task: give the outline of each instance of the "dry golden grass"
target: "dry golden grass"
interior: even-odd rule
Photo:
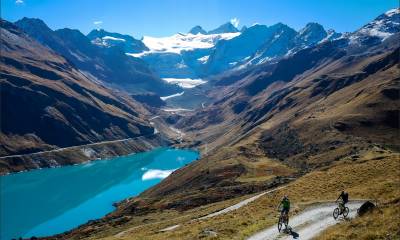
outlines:
[[[277,176],[289,176],[297,172],[292,168],[286,165],[281,163],[282,162],[272,160],[266,157],[263,157],[252,160],[254,161],[243,160],[245,159],[238,160],[246,169],[246,173],[237,178],[236,181],[241,182],[249,182],[266,181],[271,179]]]
[[[384,240],[389,239],[391,240],[400,239],[400,205],[398,201],[397,204],[386,204],[381,208],[363,216],[337,225],[323,232],[316,240],[349,240],[353,239],[366,240],[376,240],[380,239]]]
[[[157,231],[175,224],[187,223],[194,219],[222,209],[237,203],[252,196],[253,195],[247,195],[240,197],[203,206],[183,212],[172,210],[165,210],[163,211],[150,213],[142,216],[135,216],[126,224],[119,226],[113,226],[107,225],[100,227],[101,231],[94,234],[90,233],[87,239],[153,239],[154,235],[159,233]],[[127,233],[117,237],[116,235],[125,231]],[[89,231],[93,229],[92,227],[88,227]],[[86,232],[85,228],[82,232]],[[94,227],[98,229],[98,226]]]

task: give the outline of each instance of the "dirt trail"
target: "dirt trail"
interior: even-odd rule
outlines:
[[[58,152],[70,149],[78,148],[81,147],[81,148],[86,147],[90,147],[103,144],[114,143],[120,142],[127,141],[138,138],[142,137],[146,137],[155,134],[148,134],[150,135],[145,135],[137,137],[115,140],[104,141],[93,143],[81,145],[77,145],[66,147],[53,149],[51,150],[42,151],[31,153],[23,154],[9,155],[0,157],[0,159],[3,159],[17,157],[30,156],[39,155],[45,153]]]
[[[254,201],[262,196],[266,194],[271,193],[286,187],[287,186],[283,186],[259,194],[252,197],[244,200],[236,204],[221,210],[207,215],[202,217],[198,218],[198,220],[202,220],[216,216],[227,213],[234,210],[238,209],[248,204],[249,203]]]
[[[263,192],[254,196],[244,200],[238,203],[228,207],[216,212],[211,213],[202,217],[192,220],[191,221],[203,220],[217,216],[223,214],[236,210],[252,202],[266,194],[274,192],[278,190],[286,187],[287,186],[283,186],[264,192]],[[171,231],[181,226],[182,225],[178,224],[176,225],[170,226],[161,230],[160,231],[160,232]]]
[[[191,221],[203,220],[209,218],[213,217],[230,212],[231,211],[238,209],[254,201],[264,195],[278,190],[286,187],[287,186],[283,186],[264,192],[263,192],[254,196],[244,200],[238,203],[228,207],[216,212],[211,213],[202,217],[192,220]],[[116,234],[114,236],[118,238],[124,237],[124,236],[133,232],[137,228],[149,225],[160,223],[166,221],[160,221],[162,222],[157,222],[155,223],[136,226],[123,231]],[[182,224],[175,224],[177,225],[172,225],[158,231],[163,232],[172,231],[182,226],[180,225]]]
[[[257,233],[246,240],[261,240],[284,239],[292,239],[305,240],[314,238],[327,228],[334,225],[344,219],[341,215],[336,221],[332,215],[334,208],[336,208],[337,204],[333,202],[328,203],[324,203],[315,205],[306,209],[299,214],[291,218],[289,222],[289,225],[292,230],[291,234],[287,233],[279,233],[276,225],[270,227],[262,231]],[[357,210],[361,205],[365,201],[352,201],[347,204],[350,210],[348,218],[352,218],[355,217]]]

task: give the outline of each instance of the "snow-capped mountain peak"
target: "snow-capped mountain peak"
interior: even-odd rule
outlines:
[[[323,27],[323,26],[317,23],[315,23],[311,22],[313,23],[308,23],[304,28],[300,30],[297,37],[300,40],[298,41],[303,41],[308,44],[313,44],[319,42],[327,36],[327,33]]]
[[[160,38],[156,37],[144,36],[142,41],[150,50],[141,53],[135,54],[129,54],[136,57],[140,57],[154,53],[174,53],[179,54],[183,51],[187,51],[196,49],[200,49],[211,48],[215,46],[216,42],[223,39],[228,40],[240,35],[240,31],[235,33],[209,34],[203,34],[199,33],[195,34],[190,33],[188,34],[179,33],[168,37],[162,37]]]
[[[386,12],[385,15],[389,17],[390,17],[396,14],[399,14],[400,10],[399,8],[396,8],[392,9]]]
[[[330,41],[341,38],[344,35],[340,33],[339,33],[332,29],[328,29],[326,33],[327,33],[326,37],[319,42],[320,43],[327,42],[325,41]]]
[[[143,51],[148,50],[141,41],[136,39],[131,36],[117,33],[108,32],[103,29],[95,29],[90,32],[87,36],[91,41],[94,44],[103,47],[110,47],[117,46],[121,47],[124,51],[132,53],[135,53]]]
[[[215,29],[208,32],[208,34],[216,34],[231,33],[235,33],[240,31],[230,22],[228,22],[224,24]]]
[[[381,15],[371,22],[365,25],[353,34],[350,38],[350,42],[354,44],[357,43],[361,43],[373,39],[380,41],[383,41],[392,35],[396,33],[400,32],[400,8],[396,8],[392,9]]]

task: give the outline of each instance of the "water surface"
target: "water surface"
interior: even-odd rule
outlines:
[[[0,176],[0,221],[0,239],[8,239],[21,237],[42,236],[51,235],[69,230],[92,219],[100,218],[113,210],[113,203],[138,194],[159,182],[173,171],[196,159],[199,155],[195,151],[165,148],[161,148],[152,151],[106,160],[94,161],[89,163],[72,166],[68,166],[57,168],[36,170],[4,176]]]

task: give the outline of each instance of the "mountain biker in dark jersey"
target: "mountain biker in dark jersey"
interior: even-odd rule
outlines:
[[[338,201],[340,199],[342,200],[339,205],[340,205],[341,211],[344,211],[342,210],[346,207],[345,206],[348,202],[349,196],[348,198],[348,193],[343,190],[336,201]]]

